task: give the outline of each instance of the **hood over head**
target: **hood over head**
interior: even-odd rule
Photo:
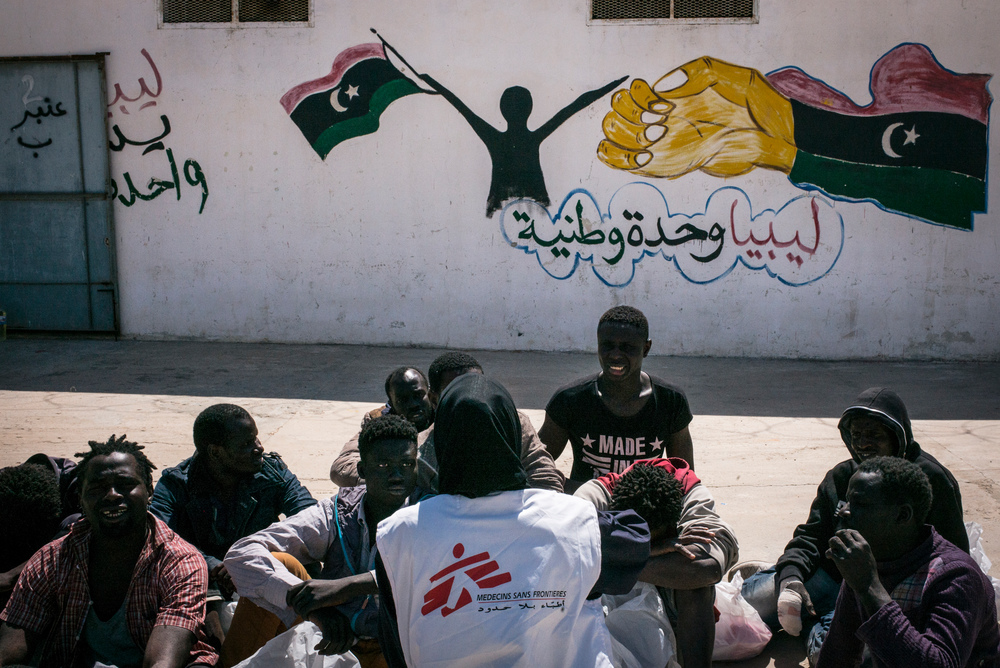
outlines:
[[[862,392],[851,406],[845,410],[838,425],[843,440],[855,461],[861,461],[852,445],[850,433],[850,424],[853,419],[861,416],[873,418],[890,428],[896,436],[898,446],[895,455],[912,461],[920,453],[913,439],[910,421],[905,405],[896,393],[886,388],[874,387]]]
[[[475,498],[499,491],[527,489],[527,477],[520,458],[522,436],[520,422],[513,400],[503,386],[480,374],[464,374],[450,383],[441,397],[437,410],[434,429],[434,444],[438,465],[438,489],[441,494],[457,494]]]

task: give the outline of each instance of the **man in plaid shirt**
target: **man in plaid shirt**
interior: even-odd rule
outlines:
[[[109,665],[120,668],[147,666],[179,668],[194,665],[214,666],[216,653],[202,639],[208,570],[199,552],[147,512],[154,467],[137,444],[126,441],[124,435],[104,443],[90,442],[91,449],[80,462],[80,491],[84,520],[73,525],[70,534],[43,547],[31,558],[20,577],[9,602],[0,615],[0,665],[28,663],[53,667]]]

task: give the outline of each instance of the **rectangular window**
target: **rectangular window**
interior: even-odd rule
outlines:
[[[180,24],[197,24],[208,27],[264,26],[289,25],[298,26],[311,24],[311,9],[310,0],[161,0],[161,26]]]
[[[731,22],[748,23],[756,21],[756,0],[591,0],[591,20],[598,22],[649,22],[662,23],[669,22],[708,23]]]

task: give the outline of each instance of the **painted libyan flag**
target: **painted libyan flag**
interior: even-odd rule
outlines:
[[[837,198],[873,202],[885,209],[951,227],[972,230],[974,213],[986,211],[989,109],[992,101],[987,85],[990,75],[954,73],[942,67],[925,45],[904,43],[884,55],[873,67],[869,84],[873,102],[862,107],[840,92],[792,67],[770,73],[767,80],[791,101],[797,152],[789,178],[799,187],[819,189]]]
[[[360,44],[345,50],[336,57],[329,75],[295,86],[281,98],[281,104],[322,159],[338,144],[351,138],[373,133],[378,130],[380,115],[391,103],[404,96],[424,91],[407,78],[388,61],[382,43]]]

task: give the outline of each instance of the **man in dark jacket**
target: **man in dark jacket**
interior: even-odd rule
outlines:
[[[926,520],[943,537],[968,553],[969,545],[964,524],[959,486],[953,475],[913,439],[910,422],[905,405],[896,393],[884,388],[869,388],[860,394],[852,406],[845,410],[838,427],[852,458],[838,464],[826,474],[812,503],[808,519],[794,530],[793,537],[774,566],[748,577],[743,584],[743,595],[758,611],[774,632],[781,629],[792,635],[799,635],[804,629],[808,631],[807,648],[811,662],[815,659],[826,635],[843,578],[833,561],[825,556],[830,540],[840,528],[838,513],[846,504],[848,482],[863,461],[876,456],[895,456],[916,463],[930,480],[933,492],[933,503]]]
[[[221,560],[234,542],[277,521],[282,514],[288,517],[316,504],[315,500],[283,462],[277,453],[264,453],[254,420],[244,408],[230,404],[218,404],[205,409],[195,420],[194,429],[195,455],[164,471],[152,495],[150,510],[174,531],[201,551],[208,565],[211,587],[217,588],[227,599],[234,592],[232,581]]]

